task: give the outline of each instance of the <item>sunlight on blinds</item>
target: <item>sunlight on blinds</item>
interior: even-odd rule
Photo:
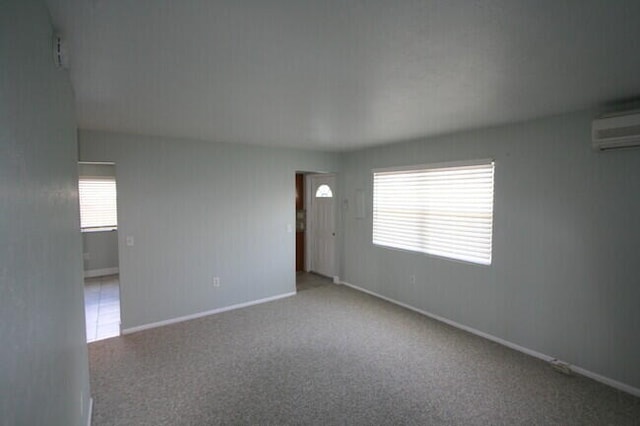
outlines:
[[[109,227],[117,227],[116,185],[115,178],[109,177],[100,177],[94,178],[80,177],[79,182],[79,193],[81,224],[82,229]]]
[[[491,264],[492,256],[493,195],[494,183],[494,161],[488,160],[484,162],[450,166],[441,166],[375,171],[373,175],[373,243],[377,245],[420,252],[470,262],[487,265]]]

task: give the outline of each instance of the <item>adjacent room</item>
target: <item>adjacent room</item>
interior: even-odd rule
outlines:
[[[84,279],[85,311],[87,342],[95,341],[120,335],[120,316],[117,217],[117,191],[115,165],[111,163],[78,163],[78,190],[84,266]]]
[[[532,1],[528,0],[345,0],[185,0],[7,0],[0,15],[0,336],[0,422],[4,425],[428,424],[433,425],[535,424],[539,425],[640,425],[640,25],[640,2],[629,0]]]

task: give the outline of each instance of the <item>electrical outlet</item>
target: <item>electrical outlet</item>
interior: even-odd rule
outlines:
[[[220,285],[220,278],[218,277],[213,277],[213,286],[215,287],[219,287]]]

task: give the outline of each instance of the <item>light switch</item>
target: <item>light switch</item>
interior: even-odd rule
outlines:
[[[287,224],[287,233],[292,233],[293,231],[293,226],[291,224]]]
[[[126,236],[126,246],[130,246],[130,247],[134,246],[134,237],[132,236]]]

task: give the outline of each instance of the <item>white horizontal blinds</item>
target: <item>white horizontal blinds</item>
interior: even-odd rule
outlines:
[[[114,177],[80,177],[79,182],[79,193],[81,224],[82,229],[102,227],[117,227],[117,221],[116,184]]]
[[[491,264],[493,209],[494,163],[489,160],[480,164],[448,166],[430,168],[374,171],[373,214],[373,243],[378,245],[427,253],[486,265]]]

